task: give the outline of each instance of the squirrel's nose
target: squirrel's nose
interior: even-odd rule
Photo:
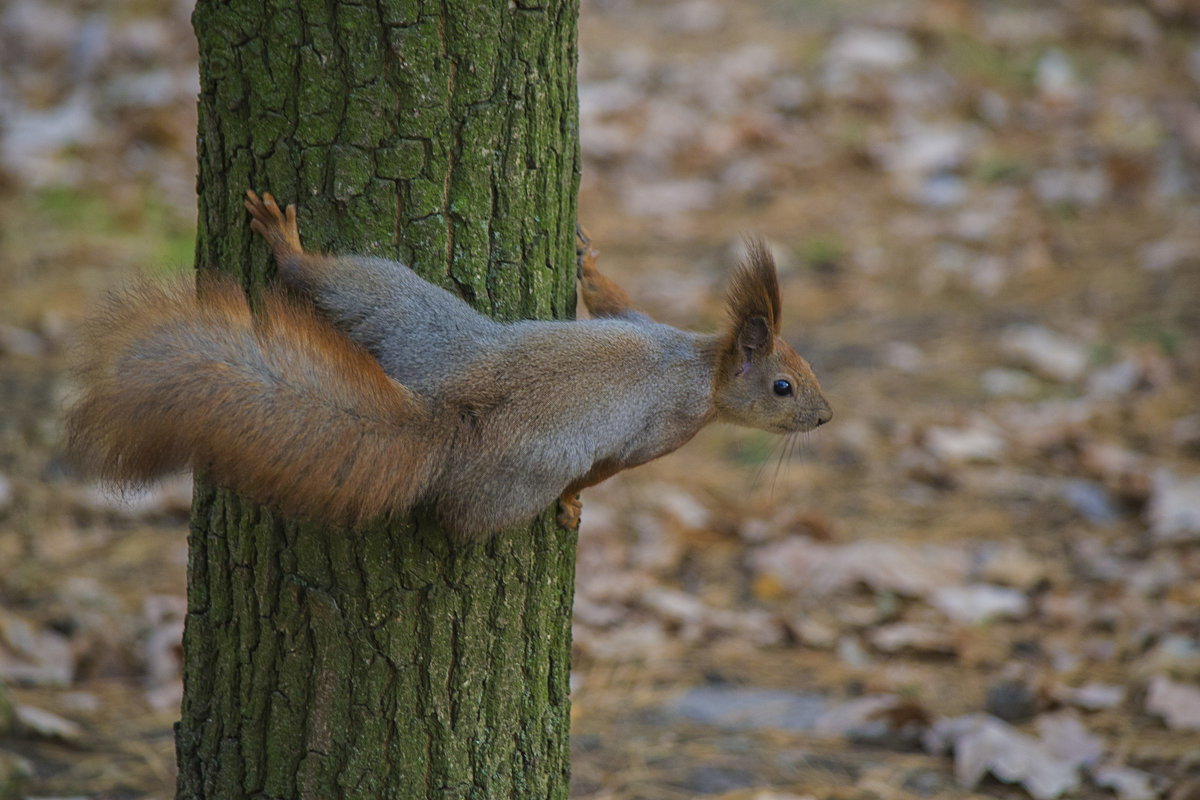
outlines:
[[[816,425],[818,427],[825,424],[831,420],[833,415],[831,407],[826,404],[822,409],[817,412]]]

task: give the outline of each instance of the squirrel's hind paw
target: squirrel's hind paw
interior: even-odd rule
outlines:
[[[260,197],[252,190],[247,190],[246,195],[245,207],[252,217],[250,228],[266,240],[278,262],[282,264],[285,258],[303,253],[296,220],[296,209],[294,204],[289,204],[285,211],[281,211],[271,193],[265,193]]]
[[[582,505],[579,494],[571,495],[564,495],[559,498],[556,520],[559,527],[570,530],[576,529],[580,522]]]

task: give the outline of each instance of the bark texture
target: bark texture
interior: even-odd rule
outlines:
[[[575,536],[556,529],[551,509],[527,529],[507,532],[476,548],[456,547],[424,517],[393,527],[348,532],[289,522],[200,481],[197,488],[190,539],[189,610],[184,639],[185,693],[177,737],[179,798],[452,798],[567,797],[569,660]],[[574,314],[574,221],[579,167],[575,74],[577,1],[530,3],[487,0],[262,3],[200,0],[193,15],[201,56],[198,268],[233,271],[251,291],[274,270],[265,244],[253,238],[241,202],[248,187],[297,204],[305,248],[395,256],[497,318],[564,317]]]

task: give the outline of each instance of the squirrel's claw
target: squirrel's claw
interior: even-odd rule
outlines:
[[[577,273],[577,279],[582,278],[585,271],[585,262],[592,261],[597,257],[598,251],[591,247],[591,238],[585,229],[578,222],[575,227],[576,239]]]
[[[303,249],[300,241],[296,217],[296,208],[294,204],[289,204],[285,211],[281,211],[273,196],[265,191],[261,197],[252,190],[247,189],[245,207],[252,217],[250,225],[253,231],[264,237],[278,260],[282,260],[288,256],[302,253]]]

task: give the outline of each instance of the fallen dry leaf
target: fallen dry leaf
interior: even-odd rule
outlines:
[[[986,584],[975,584],[967,586],[944,586],[934,590],[928,600],[936,608],[954,621],[966,624],[977,624],[999,618],[1020,618],[1028,615],[1029,605],[1024,593],[1014,589]]]
[[[1200,540],[1200,477],[1178,477],[1172,472],[1164,468],[1154,472],[1148,515],[1152,531],[1157,538],[1164,541]]]
[[[1099,787],[1113,790],[1117,796],[1118,800],[1153,800],[1159,796],[1153,785],[1151,775],[1143,771],[1128,767],[1118,766],[1105,766],[1092,770],[1091,777],[1094,783]]]
[[[17,724],[27,735],[69,743],[78,741],[84,733],[78,724],[43,709],[27,705],[17,705],[15,709]]]
[[[70,685],[75,672],[75,663],[70,643],[65,637],[55,631],[39,629],[15,614],[0,609],[0,680],[6,680],[14,684],[47,685]]]
[[[956,779],[960,786],[973,790],[988,773],[1005,783],[1019,783],[1037,800],[1052,800],[1078,788],[1080,784],[1079,766],[1061,757],[1043,742],[1021,733],[1004,722],[988,715],[975,714],[961,717],[938,720],[924,737],[925,747],[933,752],[953,751]]]
[[[946,627],[918,623],[899,622],[879,627],[869,632],[866,636],[873,647],[887,653],[893,653],[909,650],[919,653],[950,654],[954,652],[956,647],[954,636]]]
[[[1170,729],[1194,731],[1200,730],[1200,689],[1195,686],[1176,682],[1162,675],[1152,677],[1148,685],[1145,703],[1147,711],[1162,717]]]
[[[1088,766],[1097,762],[1104,753],[1103,741],[1089,732],[1075,711],[1069,709],[1041,715],[1035,720],[1035,726],[1041,740],[1049,751],[1067,763],[1080,766]]]
[[[1123,701],[1126,695],[1126,691],[1124,687],[1117,685],[1094,683],[1089,683],[1076,688],[1064,686],[1057,687],[1051,690],[1052,696],[1061,702],[1080,708],[1092,711],[1116,707]]]
[[[933,593],[940,587],[959,584],[968,574],[970,559],[967,551],[955,548],[911,546],[888,542],[860,541],[840,546],[818,543],[802,537],[790,537],[758,549],[750,558],[756,571],[774,577],[782,587],[796,593],[824,596],[862,584],[878,591],[893,591],[906,597],[922,597]]]

